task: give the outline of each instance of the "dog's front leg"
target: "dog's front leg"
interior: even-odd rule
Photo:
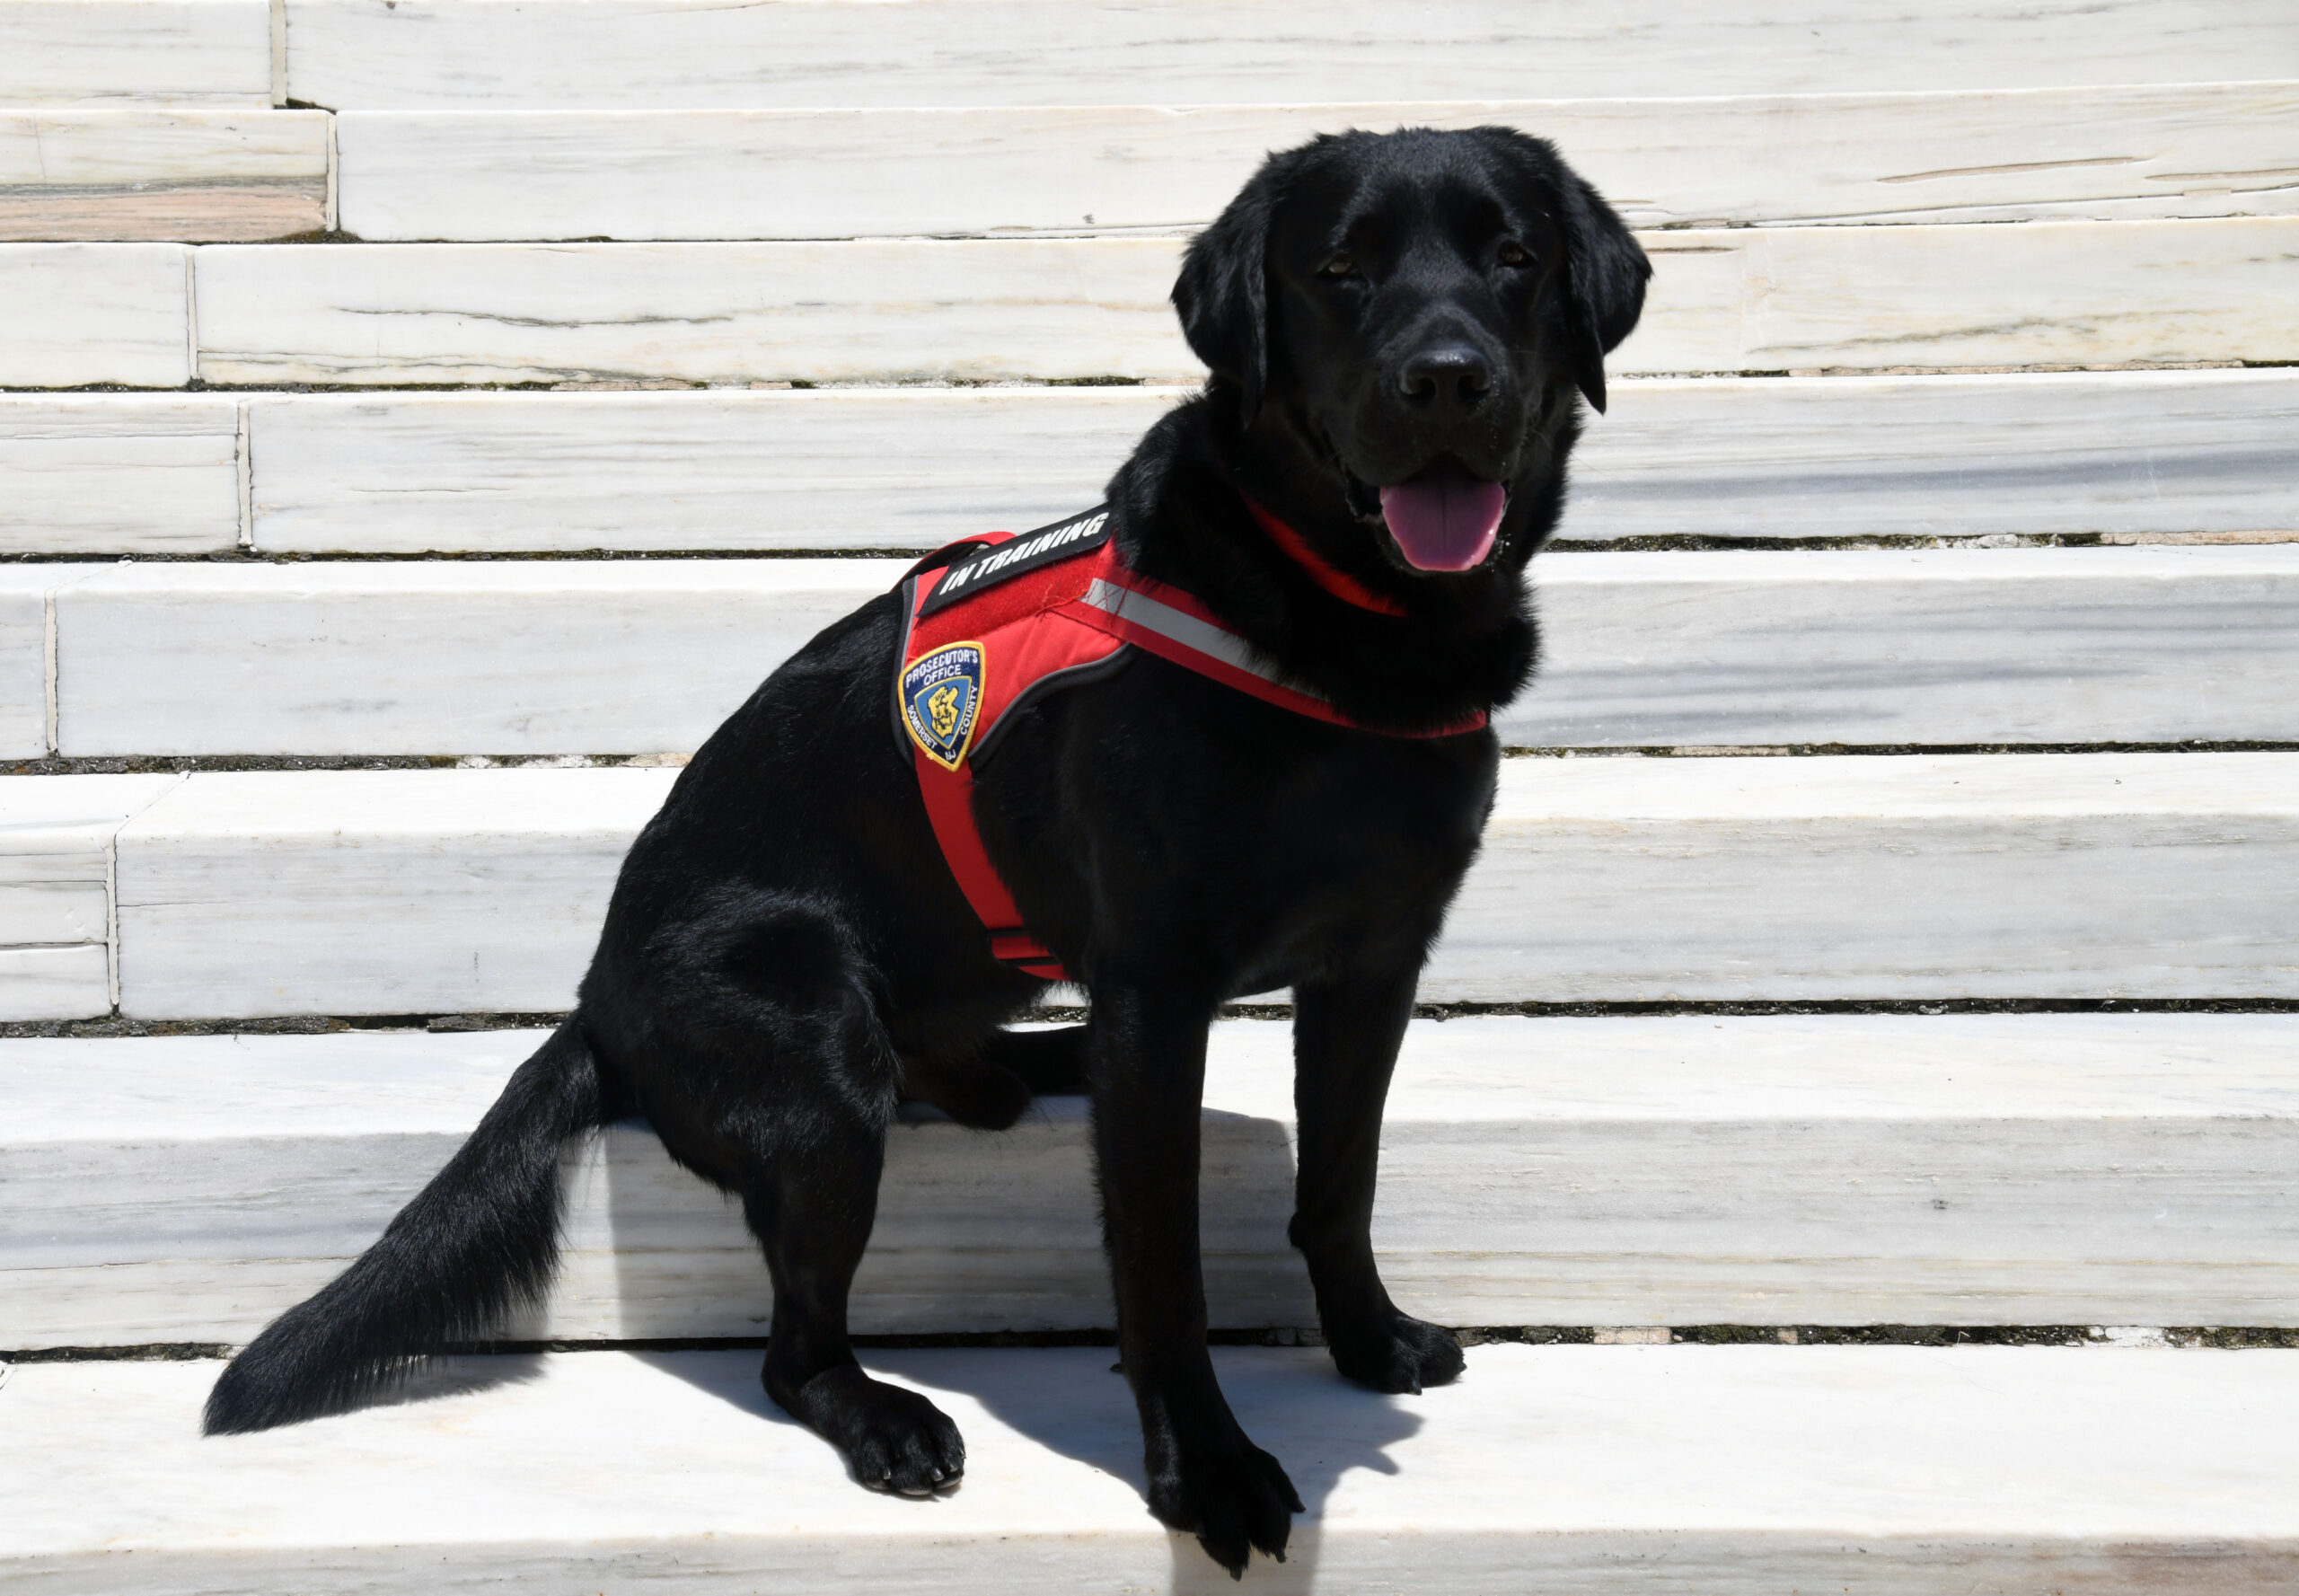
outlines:
[[[1200,1117],[1207,1032],[1214,1003],[1158,985],[1095,981],[1088,1052],[1095,1142],[1124,1371],[1134,1393],[1143,1426],[1150,1506],[1169,1526],[1195,1533],[1209,1555],[1237,1576],[1255,1548],[1282,1558],[1299,1497],[1277,1460],[1253,1445],[1235,1419],[1218,1384],[1208,1351],[1199,1226]]]
[[[1409,1020],[1418,974],[1416,968],[1379,976],[1301,985],[1295,989],[1296,1105],[1299,1146],[1296,1212],[1288,1233],[1307,1261],[1324,1332],[1337,1368],[1348,1378],[1386,1393],[1419,1392],[1424,1385],[1448,1383],[1461,1372],[1465,1361],[1456,1339],[1442,1328],[1404,1314],[1392,1302],[1379,1275],[1370,1236],[1384,1104],[1393,1067]]]

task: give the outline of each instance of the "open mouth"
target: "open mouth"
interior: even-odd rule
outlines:
[[[1464,572],[1479,565],[1492,551],[1508,501],[1503,484],[1478,478],[1449,460],[1442,461],[1405,482],[1372,489],[1352,478],[1349,483],[1351,507],[1370,521],[1377,512],[1405,560],[1415,569],[1438,572]]]

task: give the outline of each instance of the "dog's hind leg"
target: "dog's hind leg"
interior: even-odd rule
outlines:
[[[964,1470],[965,1445],[954,1424],[922,1396],[869,1378],[857,1363],[848,1333],[848,1291],[870,1233],[883,1153],[883,1130],[831,1124],[816,1116],[801,1145],[786,1142],[747,1175],[742,1190],[745,1217],[762,1247],[775,1292],[770,1344],[761,1375],[766,1390],[780,1407],[840,1448],[859,1484],[919,1496],[955,1482]]]
[[[962,1473],[965,1449],[956,1426],[921,1396],[870,1379],[857,1363],[848,1332],[849,1289],[872,1230],[886,1132],[897,1098],[897,1063],[871,996],[872,974],[833,906],[730,890],[674,932],[661,933],[651,1013],[663,1018],[626,1051],[645,1057],[639,1095],[672,1155],[739,1195],[772,1281],[774,1301],[762,1383],[777,1405],[840,1449],[860,1484],[910,1495],[926,1495]]]

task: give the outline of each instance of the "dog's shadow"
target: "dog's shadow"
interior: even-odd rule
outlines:
[[[1321,1349],[1215,1348],[1215,1362],[1231,1406],[1249,1436],[1282,1463],[1306,1509],[1294,1521],[1285,1564],[1255,1556],[1247,1578],[1266,1596],[1308,1596],[1317,1589],[1321,1521],[1336,1486],[1353,1470],[1394,1476],[1400,1471],[1388,1449],[1416,1433],[1423,1422],[1406,1398],[1380,1396],[1344,1382]],[[964,1430],[969,1403],[1027,1441],[1144,1491],[1141,1433],[1128,1384],[1112,1367],[1114,1352],[1105,1346],[985,1353],[978,1350],[864,1348],[860,1359],[871,1372],[918,1389],[956,1411]],[[805,1445],[804,1433],[765,1396],[744,1354],[738,1369],[726,1357],[640,1353],[639,1360],[705,1390],[760,1420],[789,1429],[793,1444]],[[1182,1596],[1207,1596],[1236,1587],[1187,1533],[1167,1534],[1168,1574],[1158,1589]],[[827,1449],[810,1447],[826,1469],[837,1467]]]
[[[1306,1510],[1295,1519],[1285,1565],[1255,1556],[1250,1577],[1256,1589],[1273,1595],[1316,1591],[1322,1517],[1336,1486],[1350,1472],[1398,1473],[1388,1449],[1417,1433],[1423,1421],[1406,1399],[1381,1396],[1344,1382],[1322,1349],[1216,1348],[1214,1362],[1233,1411],[1255,1443],[1280,1459]],[[1009,1428],[1039,1444],[1144,1490],[1141,1434],[1130,1389],[1107,1348],[1073,1348],[1011,1358],[936,1352],[864,1352],[864,1363],[926,1391],[963,1393]],[[1169,1535],[1170,1574],[1166,1589],[1192,1596],[1232,1589],[1232,1583],[1186,1533]]]
[[[914,1159],[892,1148],[874,1248],[883,1256],[856,1281],[857,1330],[1009,1319],[1017,1286],[1039,1296],[1040,1309],[1074,1325],[1111,1325],[1079,1099],[1046,1098],[1017,1133],[1000,1137],[958,1131],[930,1113],[904,1115],[920,1135]],[[1257,1555],[1248,1578],[1273,1595],[1316,1590],[1321,1516],[1334,1488],[1350,1472],[1396,1473],[1389,1449],[1421,1427],[1410,1398],[1386,1398],[1344,1382],[1321,1348],[1216,1347],[1213,1357],[1233,1410],[1253,1440],[1281,1460],[1303,1503],[1282,1566]],[[1142,1440],[1131,1393],[1109,1346],[1042,1347],[1022,1352],[865,1346],[865,1367],[929,1393],[962,1398],[1022,1437],[1143,1491]],[[1273,1119],[1210,1111],[1204,1143],[1202,1221],[1211,1316],[1215,1326],[1314,1324],[1305,1271],[1283,1236],[1291,1204],[1293,1166],[1287,1127]],[[768,1422],[797,1428],[762,1393],[753,1352],[743,1358],[750,1378],[731,1380],[727,1360],[647,1354],[646,1361]],[[610,1221],[624,1246],[663,1241],[665,1193],[653,1171],[608,1166]],[[1236,1588],[1189,1535],[1172,1534],[1167,1590],[1194,1594]],[[771,1298],[754,1248],[727,1235],[746,1255],[719,1290],[742,1295],[742,1318],[762,1328]],[[974,1201],[954,1212],[947,1182],[952,1160],[976,1166]],[[651,1300],[663,1284],[634,1274],[621,1283]],[[695,1206],[719,1206],[697,1183]]]

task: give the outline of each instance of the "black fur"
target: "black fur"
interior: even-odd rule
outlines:
[[[588,1044],[571,1020],[517,1070],[467,1142],[361,1258],[329,1285],[268,1327],[219,1377],[205,1407],[208,1433],[256,1431],[357,1406],[417,1360],[444,1345],[484,1336],[513,1309],[536,1301],[548,1288],[555,1265],[560,1211],[559,1154],[565,1141],[602,1125],[612,1112]]]
[[[840,1446],[863,1484],[925,1494],[963,1471],[963,1442],[926,1400],[867,1378],[847,1340],[847,1288],[870,1231],[887,1123],[906,1097],[986,1128],[1011,1124],[1034,1092],[1088,1089],[1124,1364],[1143,1423],[1151,1509],[1237,1574],[1255,1547],[1282,1556],[1298,1497],[1229,1414],[1208,1360],[1197,1229],[1198,1119],[1208,1023],[1227,999],[1290,986],[1295,1002],[1300,1173],[1290,1239],[1306,1256],[1326,1339],[1341,1372],[1385,1392],[1452,1380],[1463,1362],[1451,1336],[1396,1309],[1380,1283],[1368,1239],[1382,1102],[1423,961],[1479,842],[1498,760],[1491,732],[1409,738],[1296,717],[1150,656],[1020,712],[976,776],[983,839],[1029,923],[1089,992],[1090,1023],[1060,1033],[1008,1033],[1040,984],[997,963],[933,842],[909,759],[886,727],[899,615],[891,594],[831,627],[770,679],[697,754],[626,860],[574,1018],[520,1071],[469,1143],[348,1274],[266,1331],[225,1372],[208,1407],[211,1430],[256,1429],[332,1410],[423,1353],[477,1335],[547,1281],[555,1241],[559,1144],[621,1111],[646,1114],[674,1159],[741,1199],[776,1290],[764,1385],[780,1405]],[[1153,428],[1109,487],[1115,535],[1138,569],[1194,591],[1291,678],[1371,727],[1425,731],[1507,702],[1530,675],[1536,637],[1520,573],[1559,516],[1580,394],[1603,405],[1602,354],[1634,326],[1648,268],[1616,216],[1538,140],[1488,129],[1329,137],[1273,158],[1190,250],[1175,302],[1213,380]],[[1407,564],[1368,496],[1441,463],[1509,487],[1499,541],[1475,570],[1438,576]],[[1249,520],[1241,489],[1290,522],[1327,560],[1405,607],[1373,614],[1329,596]]]

